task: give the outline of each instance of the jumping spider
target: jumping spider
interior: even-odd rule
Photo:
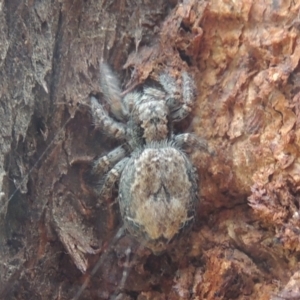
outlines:
[[[101,64],[101,70],[100,83],[105,100],[110,106],[112,119],[95,97],[91,97],[92,116],[96,127],[124,143],[106,155],[98,159],[93,163],[92,174],[103,177],[96,189],[99,196],[103,197],[110,192],[115,182],[119,181],[118,200],[123,221],[126,229],[143,245],[151,249],[154,254],[158,254],[165,250],[175,238],[191,227],[195,217],[198,200],[198,177],[195,169],[187,156],[185,151],[200,148],[207,150],[206,142],[192,134],[188,133],[174,135],[172,125],[186,117],[191,111],[194,105],[195,97],[195,89],[193,80],[186,72],[182,72],[182,92],[179,92],[175,80],[166,73],[160,75],[159,82],[162,88],[152,87],[143,87],[142,92],[132,92],[122,97],[117,79],[106,64]]]

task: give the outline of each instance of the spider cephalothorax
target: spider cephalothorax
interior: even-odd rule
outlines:
[[[117,80],[106,64],[101,64],[101,86],[105,99],[110,105],[113,118],[110,117],[95,98],[91,97],[92,112],[95,125],[103,131],[123,141],[123,145],[117,148],[94,162],[93,174],[103,174],[104,178],[99,185],[98,193],[104,197],[111,189],[115,182],[119,180],[119,189],[118,196],[120,208],[124,224],[127,229],[137,240],[155,253],[159,253],[166,249],[170,242],[190,227],[195,217],[198,200],[198,177],[195,169],[184,151],[201,147],[206,150],[206,142],[189,133],[174,135],[172,129],[172,123],[179,121],[187,116],[192,109],[195,99],[195,93],[194,82],[186,72],[182,73],[182,88],[180,93],[174,79],[165,73],[158,78],[162,88],[145,87],[142,92],[131,92],[122,98]]]

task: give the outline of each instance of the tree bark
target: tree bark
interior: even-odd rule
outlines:
[[[0,187],[0,299],[277,299],[300,299],[299,253],[300,219],[299,213],[300,167],[299,151],[300,137],[300,89],[299,78],[300,38],[300,1],[243,0],[239,1],[203,0],[166,1],[118,0],[83,1],[79,0],[43,1],[0,1]],[[88,100],[92,94],[101,99],[99,80],[99,61],[106,61],[118,75],[124,91],[132,90],[145,82],[156,81],[161,72],[168,72],[179,81],[182,71],[188,71],[195,79],[198,93],[196,106],[192,116],[176,125],[175,132],[191,131],[207,140],[215,155],[195,151],[192,155],[194,164],[199,170],[201,199],[196,223],[191,233],[178,241],[176,247],[157,257],[127,234],[121,232],[122,224],[115,191],[109,201],[101,201],[89,189],[86,178],[91,161],[113,149],[117,144],[114,139],[94,129]]]

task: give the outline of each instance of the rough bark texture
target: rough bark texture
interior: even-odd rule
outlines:
[[[110,0],[59,0],[12,0],[0,2],[0,140],[0,299],[206,299],[300,299],[300,161],[299,157],[300,133],[300,34],[299,0],[184,1],[178,4],[174,1]],[[188,71],[196,80],[198,93],[197,104],[192,117],[178,124],[176,131],[189,130],[206,139],[216,155],[210,156],[195,152],[193,157],[201,178],[199,189],[202,195],[197,221],[191,233],[179,241],[176,248],[160,256],[155,256],[139,245],[127,234],[120,237],[117,233],[122,224],[114,193],[110,203],[103,203],[92,194],[83,180],[90,161],[115,147],[115,141],[93,128],[88,99],[91,94],[101,96],[99,84],[99,63],[106,60],[118,74],[124,89],[131,89],[166,70],[179,80],[182,69]]]

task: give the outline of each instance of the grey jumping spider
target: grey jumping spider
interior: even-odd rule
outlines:
[[[175,237],[179,236],[191,226],[195,217],[198,200],[198,177],[196,171],[185,152],[197,148],[207,149],[206,142],[189,133],[174,135],[172,125],[186,117],[192,110],[195,99],[195,93],[194,82],[186,72],[182,72],[182,87],[180,92],[174,79],[165,73],[159,76],[159,82],[162,88],[144,87],[142,92],[130,92],[122,98],[120,88],[117,80],[107,65],[101,63],[101,87],[105,100],[110,106],[112,119],[95,98],[91,97],[92,116],[96,127],[123,142],[123,144],[106,155],[96,160],[93,164],[92,174],[97,175],[105,175],[98,185],[97,192],[101,198],[108,194],[115,182],[119,181],[118,199],[123,221],[126,228],[140,243],[152,250],[153,253],[158,254],[165,250]]]

